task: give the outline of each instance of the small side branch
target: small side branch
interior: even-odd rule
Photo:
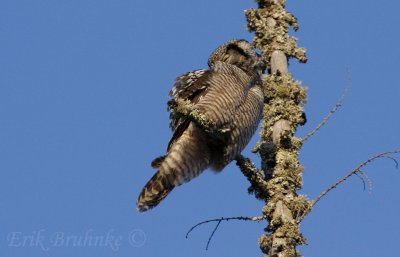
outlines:
[[[268,190],[267,186],[268,186],[263,173],[262,171],[256,168],[249,158],[245,158],[244,156],[240,155],[235,159],[237,165],[241,171],[246,177],[252,186],[249,189],[249,193],[255,193],[256,197],[260,199],[266,199],[266,197]]]
[[[188,238],[190,233],[196,228],[201,225],[212,222],[217,222],[217,223],[210,235],[207,242],[206,249],[207,251],[209,247],[209,245],[215,233],[219,227],[223,220],[224,221],[237,220],[250,221],[254,221],[258,222],[259,221],[264,220],[267,218],[265,216],[247,217],[239,216],[241,217],[231,217],[225,218],[223,217],[215,219],[208,220],[201,222],[198,223],[190,228],[186,235],[186,238]]]
[[[368,184],[371,185],[371,184],[370,180],[362,170],[362,168],[366,166],[368,164],[378,159],[382,158],[386,158],[391,160],[395,163],[395,167],[398,168],[399,167],[399,163],[394,157],[388,156],[392,154],[396,154],[400,153],[400,150],[396,150],[394,151],[389,151],[381,153],[370,158],[365,161],[342,178],[324,191],[313,201],[310,207],[309,212],[306,213],[298,219],[298,223],[300,223],[304,218],[320,200],[324,197],[331,191],[347,180],[349,178],[354,175],[359,175],[365,185],[365,180],[367,180]]]
[[[175,99],[168,102],[168,108],[174,115],[187,117],[201,127],[209,134],[213,135],[218,135],[223,134],[231,130],[223,127],[217,127],[217,124],[211,120],[198,110],[194,107],[196,106],[188,100]]]
[[[329,113],[322,121],[323,122],[319,123],[317,127],[306,135],[302,140],[302,142],[304,142],[308,140],[311,137],[325,125],[333,115],[342,105],[346,96],[351,85],[352,79],[350,71],[347,71],[347,82],[344,91],[333,108]]]

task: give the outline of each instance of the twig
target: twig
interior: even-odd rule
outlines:
[[[317,127],[306,135],[302,140],[302,142],[304,142],[308,140],[311,137],[326,124],[335,112],[341,107],[351,85],[352,79],[351,73],[348,69],[347,71],[347,82],[344,91],[333,108],[329,113],[322,121],[323,122],[319,123]]]
[[[355,173],[355,174],[363,183],[363,189],[365,192],[366,188],[366,184],[365,179],[361,174]]]
[[[400,168],[399,167],[399,162],[394,158],[390,156],[382,156],[382,158],[387,158],[392,160],[395,164],[396,169]],[[395,153],[399,153],[400,151],[395,151]]]
[[[215,233],[222,221],[223,220],[219,220],[217,224],[211,234],[209,238],[206,246],[206,250],[208,250],[209,246],[210,243]]]
[[[394,151],[389,151],[381,153],[370,158],[365,161],[358,166],[341,179],[324,191],[313,201],[310,207],[308,212],[304,213],[298,220],[299,224],[304,218],[320,200],[332,190],[336,188],[336,187],[344,182],[350,177],[356,174],[357,175],[359,174],[364,177],[362,177],[364,184],[364,180],[365,178],[368,182],[371,187],[371,183],[369,177],[360,169],[377,159],[382,158],[387,158],[391,160],[395,163],[395,167],[398,168],[399,166],[399,162],[394,158],[390,156],[387,155],[391,154],[395,154],[400,153],[400,150],[396,150]]]
[[[340,180],[334,184],[329,188],[323,192],[318,196],[313,204],[313,206],[318,202],[329,192],[340,184],[347,180],[348,178],[357,173],[363,174],[362,170],[360,169],[373,161],[380,158],[388,158],[394,161],[396,165],[396,168],[398,168],[398,164],[397,160],[392,157],[385,155],[400,153],[400,149],[395,151],[390,151],[382,153],[370,158],[364,162]]]
[[[217,222],[217,225],[216,225],[208,239],[207,245],[206,246],[206,250],[208,250],[209,246],[210,243],[215,233],[220,225],[222,221],[236,220],[253,221],[259,221],[264,220],[267,218],[265,216],[247,217],[239,216],[241,217],[230,217],[226,218],[222,217],[221,218],[208,220],[198,223],[190,228],[186,235],[186,238],[188,238],[190,233],[197,227],[204,224],[212,222]]]
[[[354,174],[356,175],[362,180],[363,184],[364,192],[367,188],[367,184],[368,186],[368,193],[372,194],[372,185],[373,185],[372,181],[366,173],[361,170],[358,170],[358,172]]]

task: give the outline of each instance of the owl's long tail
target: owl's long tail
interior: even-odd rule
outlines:
[[[211,157],[206,140],[206,134],[193,124],[190,124],[189,126],[175,142],[171,146],[166,156],[157,158],[152,165],[152,166],[160,169],[147,183],[142,190],[138,198],[137,205],[139,211],[142,212],[146,211],[158,205],[173,189],[175,187],[187,182],[196,177],[209,166]]]

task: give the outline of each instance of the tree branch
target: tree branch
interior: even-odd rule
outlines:
[[[173,115],[186,117],[193,121],[207,133],[211,135],[221,135],[231,130],[228,128],[217,128],[217,127],[214,121],[209,119],[202,113],[195,108],[195,105],[188,100],[175,99],[168,102],[168,108],[173,114]]]
[[[259,199],[265,199],[268,191],[267,187],[268,185],[264,177],[263,171],[256,168],[249,158],[245,158],[244,156],[240,155],[234,160],[236,160],[236,164],[240,169],[242,173],[246,176],[251,185],[252,186],[248,189],[249,193],[255,193],[256,197]]]
[[[361,169],[367,165],[368,164],[378,159],[382,158],[386,158],[391,160],[395,163],[395,167],[398,168],[399,166],[399,162],[394,158],[388,155],[392,154],[396,154],[400,153],[400,150],[396,150],[394,151],[389,151],[381,153],[370,158],[365,161],[346,175],[331,186],[325,190],[314,200],[313,200],[311,205],[309,211],[305,213],[297,220],[299,224],[318,202],[330,192],[351,177],[351,176],[361,174],[365,180],[365,177],[367,181],[371,181]]]
[[[298,257],[297,247],[305,242],[295,218],[307,210],[309,204],[304,196],[299,195],[296,191],[302,187],[302,174],[303,168],[299,163],[298,155],[302,142],[294,136],[297,126],[304,124],[304,112],[302,106],[306,101],[306,91],[299,81],[295,81],[288,69],[288,58],[295,58],[302,62],[306,62],[305,49],[297,47],[297,39],[288,35],[289,28],[298,29],[297,19],[285,9],[285,0],[257,0],[258,8],[245,11],[248,22],[248,30],[256,32],[253,42],[254,46],[260,49],[264,59],[269,60],[268,69],[269,75],[263,76],[263,81],[265,101],[261,134],[261,141],[257,145],[255,149],[261,156],[267,192],[262,194],[262,199],[266,204],[263,208],[263,213],[267,218],[269,226],[265,229],[266,233],[259,238],[259,244],[263,253],[272,257]],[[272,143],[274,151],[269,150]],[[263,145],[266,151],[262,151]]]
[[[200,222],[190,228],[186,235],[186,238],[188,238],[190,233],[197,227],[207,223],[213,222],[217,222],[217,223],[209,237],[207,242],[206,249],[207,251],[209,247],[209,245],[215,233],[219,227],[222,221],[238,220],[249,221],[254,221],[258,222],[267,218],[265,216],[245,217],[241,216],[239,217],[231,217],[225,218],[223,217],[215,219],[212,219]]]
[[[303,143],[309,139],[311,137],[325,125],[333,115],[342,105],[346,96],[351,85],[352,79],[350,71],[348,69],[347,74],[347,82],[344,91],[341,96],[338,100],[335,105],[329,113],[322,121],[322,122],[318,124],[316,128],[309,133],[301,140]]]

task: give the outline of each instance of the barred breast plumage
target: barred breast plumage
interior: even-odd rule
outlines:
[[[216,171],[220,171],[236,157],[246,146],[257,128],[262,115],[263,101],[263,96],[260,76],[265,64],[247,41],[243,40],[231,40],[217,48],[211,55],[208,62],[210,70],[195,70],[178,77],[170,94],[172,102],[179,100],[189,100],[196,110],[208,120],[212,121],[214,126],[225,132],[216,134],[212,134],[196,122],[188,117],[177,115],[171,110],[171,127],[173,131],[173,135],[168,146],[166,155],[156,158],[151,165],[159,171],[145,185],[139,197],[137,204],[139,211],[145,211],[156,206],[174,187],[191,180],[209,167]]]

